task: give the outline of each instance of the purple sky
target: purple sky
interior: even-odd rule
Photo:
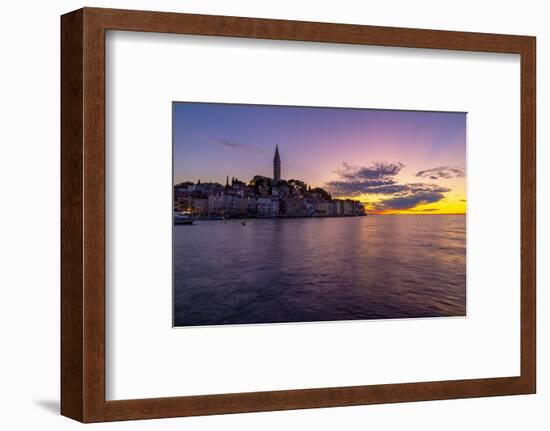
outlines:
[[[450,189],[445,194],[447,199],[465,199],[465,175],[454,175],[452,171],[431,175],[418,173],[426,170],[448,168],[466,170],[466,114],[462,113],[297,107],[176,102],[173,107],[174,181],[216,181],[224,184],[226,176],[238,178],[247,182],[256,174],[272,176],[272,162],[275,145],[279,145],[282,162],[282,179],[300,179],[313,186],[323,187],[332,182],[342,180],[343,163],[359,171],[363,167],[372,167],[375,161],[402,166],[391,175],[392,181],[402,184],[422,182]]]

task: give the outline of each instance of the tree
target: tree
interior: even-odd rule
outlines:
[[[315,188],[310,190],[311,193],[315,193],[318,194],[324,198],[322,199],[328,200],[332,200],[332,196],[326,191],[323,189],[319,187],[317,187]]]

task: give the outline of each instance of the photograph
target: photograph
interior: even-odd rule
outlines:
[[[184,102],[173,102],[173,327],[466,316],[466,113]]]

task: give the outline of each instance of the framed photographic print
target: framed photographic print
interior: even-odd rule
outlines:
[[[173,109],[173,147],[175,217],[173,234],[174,326],[300,322],[466,316],[466,112],[399,111],[362,109],[174,102]],[[411,217],[376,217],[383,214],[406,215]]]
[[[62,238],[61,413],[87,423],[91,422],[535,393],[536,384],[535,315],[535,37],[123,10],[84,8],[62,16]]]

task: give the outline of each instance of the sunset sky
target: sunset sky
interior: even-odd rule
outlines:
[[[352,198],[363,202],[369,213],[390,214],[465,214],[466,207],[466,113],[377,110],[195,103],[177,102],[173,106],[174,181],[214,181],[224,184],[227,175],[247,182],[255,175],[272,176],[272,164],[275,145],[279,145],[283,179],[299,179],[314,187],[323,187],[336,198]]]

